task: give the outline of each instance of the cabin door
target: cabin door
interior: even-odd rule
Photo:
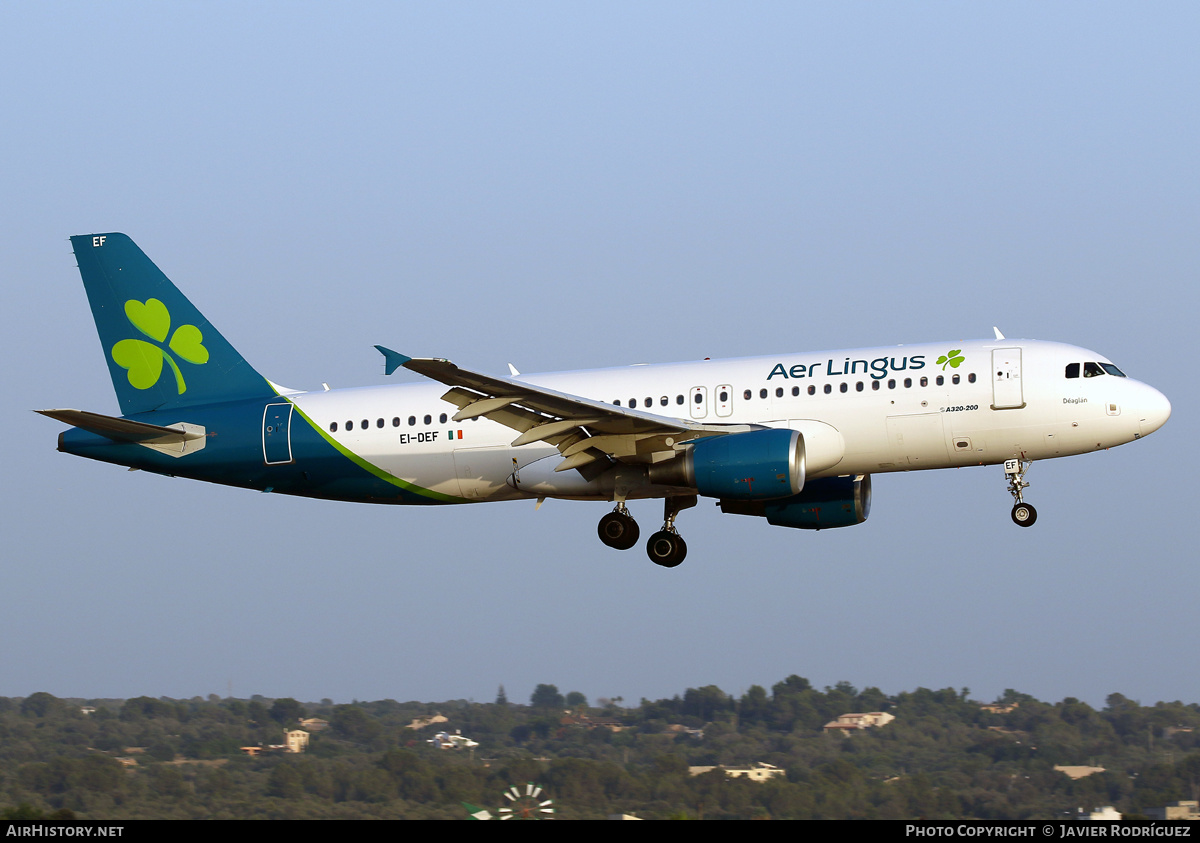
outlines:
[[[287,464],[294,461],[290,442],[290,427],[293,405],[289,403],[269,404],[264,408],[263,427],[262,432],[264,461],[266,465]]]
[[[1017,348],[993,349],[992,355],[993,409],[1018,409],[1026,406],[1023,398],[1021,349]]]

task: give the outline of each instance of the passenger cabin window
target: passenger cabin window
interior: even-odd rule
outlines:
[[[955,386],[956,385],[960,383],[960,375],[956,374],[955,373],[952,377],[952,382]]]
[[[912,379],[910,378],[905,378],[904,380],[904,384],[905,388],[911,388],[912,384]]]
[[[723,403],[729,401],[729,395],[727,391],[723,390],[719,393],[719,401]]]
[[[365,419],[363,419],[361,423],[361,426],[364,430],[369,429],[369,420]]]
[[[928,378],[926,377],[921,377],[920,380],[920,386],[923,387],[927,387],[928,385]]]
[[[748,389],[744,391],[743,396],[745,400],[750,400],[752,396],[752,391]]]
[[[630,398],[628,404],[629,408],[637,408],[637,398]]]
[[[860,382],[856,382],[856,387],[855,387],[857,392],[861,392],[864,390],[864,386],[863,382],[859,381]]]
[[[778,387],[776,390],[776,397],[783,397],[784,393],[784,389],[782,387]]]
[[[975,383],[976,381],[976,374],[971,372],[968,376],[968,382],[971,383]]]
[[[676,400],[676,405],[683,405],[685,402],[684,396],[682,394],[678,394]]]
[[[377,428],[383,428],[385,424],[385,420],[382,418],[378,418],[377,421]]]
[[[846,393],[848,390],[848,384],[844,382],[840,384],[839,389],[841,393]]]
[[[331,432],[337,432],[338,428],[338,423],[336,422],[332,422],[329,428]]]
[[[425,425],[430,425],[432,420],[431,415],[426,414],[428,415],[425,415],[423,420]]]
[[[353,421],[351,420],[347,420],[346,423],[346,430],[349,431],[353,430]]]
[[[660,399],[660,405],[664,407],[669,406],[669,400],[667,396],[662,396]]]
[[[936,386],[940,386],[944,385],[944,376],[938,375],[936,378]]]
[[[401,423],[400,417],[393,417],[392,422],[392,427],[399,427]]]
[[[824,393],[829,395],[832,391],[832,385],[828,383],[824,385]]]
[[[762,399],[766,399],[768,395],[767,389],[763,388],[764,389],[760,389],[760,398]]]
[[[614,405],[619,407],[623,405],[621,405],[621,401],[622,400],[618,399],[613,401]]]
[[[1079,378],[1080,374],[1080,363],[1077,362],[1073,363],[1067,364],[1065,371],[1065,378],[1072,379]]]
[[[411,416],[408,418],[408,422],[409,426],[415,426],[416,422],[416,418],[415,416]]]
[[[792,396],[794,397],[799,396],[800,392],[800,388],[797,386],[793,386],[792,391]]]
[[[894,379],[889,379],[888,382],[888,388],[891,389],[895,389],[896,387],[896,380]]]
[[[443,424],[447,422],[448,416],[447,418],[447,414],[443,413],[439,416],[439,422]]]

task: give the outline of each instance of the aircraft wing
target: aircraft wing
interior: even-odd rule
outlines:
[[[633,463],[654,463],[675,457],[678,444],[701,437],[749,431],[756,428],[745,425],[708,425],[617,406],[520,381],[473,372],[440,358],[410,358],[376,345],[386,358],[388,375],[400,366],[452,387],[442,398],[460,408],[453,419],[457,422],[482,416],[519,432],[511,444],[515,447],[543,440],[555,446],[565,458],[555,471],[584,467],[607,458]]]

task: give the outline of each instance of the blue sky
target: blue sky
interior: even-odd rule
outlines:
[[[1200,11],[1189,3],[277,4],[5,3],[0,52],[5,250],[1,343],[6,357],[0,696],[207,695],[491,700],[499,684],[522,700],[542,681],[594,697],[655,698],[713,682],[733,694],[798,673],[823,686],[843,680],[888,691],[967,685],[982,700],[1012,687],[1045,699],[1200,700],[1194,661],[1198,627],[1196,381],[1200,200]],[[67,236],[98,231],[128,232],[263,374],[293,388],[384,383],[375,343],[488,371],[534,371],[983,337],[997,324],[1008,336],[1063,340],[1095,349],[1172,399],[1173,418],[1155,437],[1108,452],[1036,464],[1030,475],[1038,525],[1016,529],[999,467],[876,477],[874,508],[866,525],[814,534],[721,514],[709,502],[680,516],[690,558],[673,572],[601,546],[594,536],[603,503],[390,508],[291,499],[144,475],[55,453],[58,424],[28,411],[49,406],[117,411]],[[659,519],[659,503],[634,505],[644,527]]]

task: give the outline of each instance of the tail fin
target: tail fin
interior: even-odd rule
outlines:
[[[267,381],[240,355],[127,235],[118,233],[70,237],[123,415],[200,404],[270,396],[275,394]]]

